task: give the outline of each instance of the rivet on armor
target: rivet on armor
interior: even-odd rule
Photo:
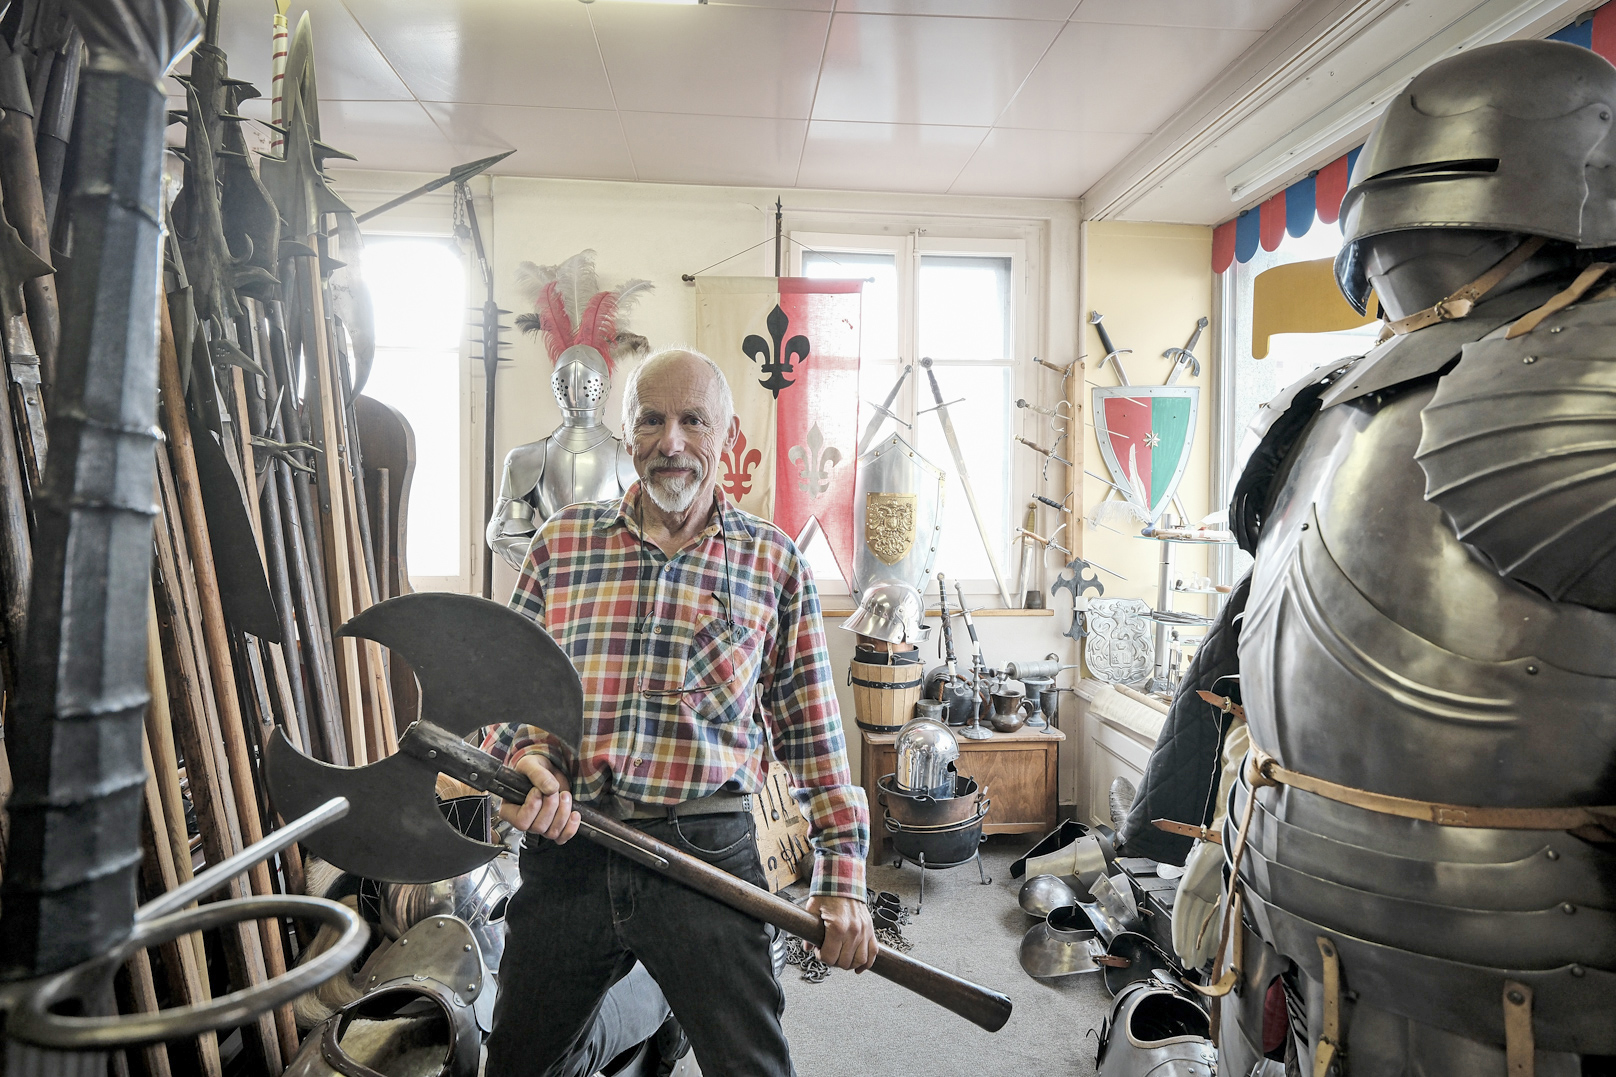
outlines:
[[[467,989],[468,992],[475,992],[476,988],[476,984],[468,984]]]
[[[1585,976],[1585,969],[1579,964],[1573,964],[1570,968],[1570,972],[1573,977],[1580,978]]]
[[[1559,860],[1559,854],[1555,849],[1550,848],[1545,850],[1545,856],[1550,860]]]
[[[1550,329],[1550,334],[1557,334],[1563,332],[1564,327],[1555,327]]]
[[[1576,906],[1571,903],[1567,902],[1561,904],[1560,908],[1562,912],[1568,915],[1573,915],[1576,911]]]
[[[1511,990],[1508,994],[1508,998],[1511,1003],[1517,1005],[1522,1005],[1525,1000],[1524,994],[1517,990]]]
[[[398,944],[401,946],[406,946],[409,941],[408,937],[400,939]]]
[[[1300,529],[1304,531],[1309,529],[1310,525],[1306,523],[1303,523]]]
[[[462,946],[463,952],[470,952],[472,948],[471,944],[466,944]]]
[[[1534,664],[1530,664],[1525,667],[1526,674],[1535,675],[1539,672],[1539,668]]]
[[[1529,365],[1534,363],[1538,360],[1536,356],[1528,355],[1523,358],[1523,364]]]

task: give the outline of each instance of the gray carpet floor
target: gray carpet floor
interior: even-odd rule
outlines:
[[[982,886],[974,865],[927,873],[924,908],[901,930],[913,946],[911,955],[946,971],[1008,995],[1015,1002],[1012,1018],[1000,1032],[991,1034],[924,999],[868,973],[859,975],[837,969],[819,985],[802,981],[799,969],[789,965],[783,978],[787,1002],[784,1024],[799,1077],[918,1075],[926,1077],[1082,1077],[1093,1074],[1098,1029],[1109,1011],[1110,998],[1098,973],[1053,987],[1033,980],[1019,966],[1016,947],[1033,922],[1016,904],[1021,881],[1010,878],[1009,866],[1038,836],[990,837],[981,849],[991,884]],[[870,864],[869,886],[897,894],[911,911],[919,898],[919,869],[910,864],[895,870],[889,858]]]

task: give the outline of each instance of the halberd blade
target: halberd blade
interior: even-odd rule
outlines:
[[[285,819],[295,819],[338,795],[349,798],[350,814],[305,837],[302,847],[343,870],[370,879],[403,883],[434,882],[464,874],[488,862],[505,847],[468,838],[453,827],[439,811],[435,794],[437,771],[431,764],[400,753],[364,767],[338,767],[304,757],[278,729],[268,745],[265,763],[268,787],[274,808]]]
[[[372,640],[389,648],[412,667],[421,687],[421,718],[461,737],[491,723],[514,722],[540,727],[576,751],[582,734],[583,693],[577,672],[561,647],[539,625],[506,606],[477,596],[436,592],[421,592],[394,598],[367,608],[346,623],[336,634]]]

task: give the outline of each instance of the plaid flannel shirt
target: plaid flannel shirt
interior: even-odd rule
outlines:
[[[621,500],[570,505],[545,522],[533,540],[509,605],[542,625],[574,661],[584,688],[585,714],[573,794],[583,802],[611,795],[647,805],[674,804],[722,791],[761,793],[771,754],[790,769],[815,850],[812,894],[865,898],[865,860],[869,839],[869,814],[863,791],[852,780],[812,573],[790,540],[772,525],[725,502],[698,539],[672,559],[643,537],[632,515],[638,483]],[[514,722],[487,728],[482,747],[508,763],[537,750],[559,774],[571,770],[563,748],[540,729]]]

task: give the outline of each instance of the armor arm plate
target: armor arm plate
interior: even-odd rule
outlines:
[[[618,441],[618,450],[616,454],[616,468],[620,493],[625,493],[639,479],[626,438]]]
[[[516,447],[506,456],[498,499],[485,531],[485,540],[490,548],[515,569],[520,571],[533,535],[540,520],[536,520],[530,495],[544,475],[546,455],[545,440]]]
[[[1439,381],[1436,393],[1421,413],[1422,435],[1416,458],[1426,477],[1425,497],[1441,509],[1458,539],[1484,554],[1498,572],[1554,599],[1616,613],[1616,445],[1616,303],[1606,299],[1571,308],[1515,340],[1496,337],[1468,345],[1456,367]]]
[[[1230,527],[1244,552],[1255,555],[1264,519],[1269,509],[1271,487],[1289,454],[1320,407],[1320,400],[1328,389],[1360,360],[1356,357],[1323,364],[1261,406],[1248,429],[1242,445],[1242,460],[1229,511]]]

